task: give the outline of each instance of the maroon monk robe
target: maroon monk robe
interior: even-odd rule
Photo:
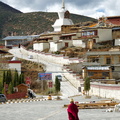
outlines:
[[[68,114],[69,120],[79,120],[78,115],[78,108],[76,104],[75,105],[73,101],[68,107],[67,112],[68,110]]]

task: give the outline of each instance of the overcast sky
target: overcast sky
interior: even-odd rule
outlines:
[[[120,14],[120,0],[65,0],[65,6],[67,10],[69,10],[70,13],[74,13],[77,14],[91,17],[96,18],[98,18],[104,16],[119,16]],[[62,0],[0,0],[3,2],[21,11],[25,13],[28,12],[42,11],[53,12],[58,12],[61,8],[62,4]]]

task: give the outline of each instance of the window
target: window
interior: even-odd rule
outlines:
[[[0,98],[4,97],[4,95],[0,95]]]
[[[98,33],[96,29],[94,32],[94,35],[97,35]]]
[[[94,75],[94,72],[88,72],[88,76],[90,77]]]
[[[92,36],[97,35],[97,31],[84,31],[83,33],[82,31],[82,36]]]
[[[120,56],[119,58],[119,64],[120,62]]]
[[[66,47],[68,47],[68,43],[66,41],[65,46]]]
[[[88,58],[88,62],[97,62],[98,63],[99,62],[99,58],[97,57],[91,57],[93,58]]]
[[[106,60],[106,64],[111,64],[111,60],[110,57],[107,57]]]

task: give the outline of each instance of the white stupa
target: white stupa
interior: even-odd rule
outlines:
[[[54,27],[54,31],[61,31],[61,26],[64,25],[73,25],[73,23],[71,19],[69,19],[70,14],[69,11],[65,9],[65,5],[64,0],[62,0],[62,10],[61,8],[60,12],[58,12],[59,19],[56,20],[53,26],[52,24],[53,29]]]

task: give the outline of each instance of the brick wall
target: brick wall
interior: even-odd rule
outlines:
[[[8,100],[11,99],[18,99],[25,98],[27,94],[26,92],[21,92],[23,93],[16,92],[18,93],[8,94],[6,96]]]

